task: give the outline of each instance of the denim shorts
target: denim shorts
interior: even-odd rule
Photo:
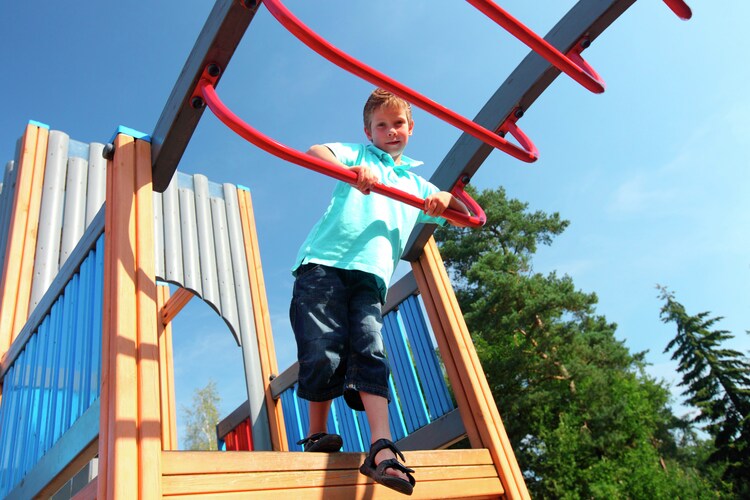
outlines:
[[[311,401],[328,401],[343,394],[348,406],[359,411],[364,410],[359,391],[384,397],[390,401],[388,386],[389,369],[381,333],[382,325],[380,294],[376,277],[369,273],[353,270],[346,270],[315,264],[306,264],[298,268],[290,308],[290,318],[298,349],[299,373],[298,396]]]

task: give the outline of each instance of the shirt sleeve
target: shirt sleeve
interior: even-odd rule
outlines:
[[[327,143],[323,145],[329,149],[336,157],[338,161],[348,166],[354,166],[359,164],[361,160],[364,146],[360,144],[352,143]]]

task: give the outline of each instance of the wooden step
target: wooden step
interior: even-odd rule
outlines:
[[[406,498],[402,495],[375,483],[358,470],[366,455],[359,453],[245,452],[209,452],[165,451],[162,455],[162,492],[164,497],[177,498],[194,498],[197,494],[222,499],[272,498],[278,500],[287,498],[306,499],[373,499]],[[406,464],[415,470],[416,485],[412,499],[480,498],[497,498],[503,495],[503,488],[487,449],[459,450],[414,451],[406,453]]]

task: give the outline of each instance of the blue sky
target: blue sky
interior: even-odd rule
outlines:
[[[540,161],[528,166],[496,150],[471,181],[480,189],[504,186],[510,196],[530,203],[530,209],[557,212],[572,223],[567,231],[535,258],[535,271],[568,273],[581,290],[599,295],[598,312],[618,325],[617,335],[634,351],[649,350],[650,372],[673,381],[675,367],[661,351],[674,334],[674,326],[660,323],[656,283],[669,287],[693,315],[704,310],[725,318],[718,326],[736,334],[734,348],[750,351],[750,292],[750,221],[748,119],[750,112],[747,26],[750,4],[744,0],[692,1],[694,19],[683,23],[659,0],[639,0],[583,54],[608,84],[605,94],[594,95],[564,76],[558,78],[518,123],[540,149]],[[150,134],[213,4],[203,1],[122,2],[81,0],[74,2],[3,2],[0,6],[0,65],[3,69],[3,109],[0,115],[0,162],[10,160],[27,121],[38,120],[83,142],[107,142],[119,124]],[[343,50],[471,119],[529,50],[463,1],[408,0],[306,2],[289,0],[287,6],[306,23]],[[315,142],[364,141],[360,110],[372,87],[324,60],[291,36],[261,7],[216,89],[222,100],[246,121],[281,142],[303,150]],[[295,348],[286,313],[293,280],[289,272],[300,243],[326,206],[334,181],[274,158],[242,140],[206,111],[178,168],[188,173],[204,173],[214,182],[231,182],[248,186],[252,192],[279,364],[282,370],[295,360]],[[226,327],[208,306],[196,300],[175,320],[175,363],[178,405],[189,405],[193,391],[211,379],[219,382],[224,416],[245,400],[240,353]],[[415,109],[415,131],[406,153],[425,162],[420,174],[429,177],[461,132]],[[574,5],[574,1],[538,2],[508,0],[499,4],[542,36]]]

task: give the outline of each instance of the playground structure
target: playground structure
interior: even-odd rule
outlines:
[[[294,395],[295,367],[279,373],[276,362],[249,189],[176,172],[177,165],[206,106],[240,135],[267,151],[302,166],[347,181],[346,174],[273,141],[232,115],[219,100],[214,89],[261,2],[219,0],[208,19],[151,135],[121,128],[109,143],[82,144],[38,122],[30,122],[19,142],[17,158],[6,166],[0,197],[0,382],[0,496],[11,498],[50,497],[98,456],[97,476],[76,493],[76,498],[152,498],[202,495],[223,498],[306,496],[345,498],[398,497],[357,472],[369,443],[368,431],[360,416],[336,401],[330,424],[343,435],[347,448],[340,454],[307,454],[289,450],[305,430],[305,404]],[[412,272],[392,287],[384,312],[386,344],[393,371],[392,429],[417,476],[416,498],[528,498],[528,493],[429,227],[420,227],[411,237],[403,258],[412,264]],[[581,58],[581,53],[636,0],[580,0],[543,40],[489,0],[466,0],[533,49],[471,121],[346,55],[307,29],[277,0],[262,2],[285,28],[326,58],[375,85],[384,87],[464,131],[430,180],[439,187],[463,197],[463,188],[494,147],[522,161],[534,162],[539,152],[517,123],[561,71],[595,94],[604,90],[602,78]],[[218,431],[230,449],[254,451],[220,452],[177,452],[170,321],[193,296],[201,297],[221,315],[242,350],[249,401],[223,422]],[[679,17],[690,18],[690,11],[681,0],[663,0]],[[383,193],[419,207],[420,200],[384,189]],[[467,435],[471,450],[444,449]],[[483,224],[481,207],[472,205],[471,225]],[[174,295],[157,281],[179,286]],[[435,357],[432,336],[442,359]]]

